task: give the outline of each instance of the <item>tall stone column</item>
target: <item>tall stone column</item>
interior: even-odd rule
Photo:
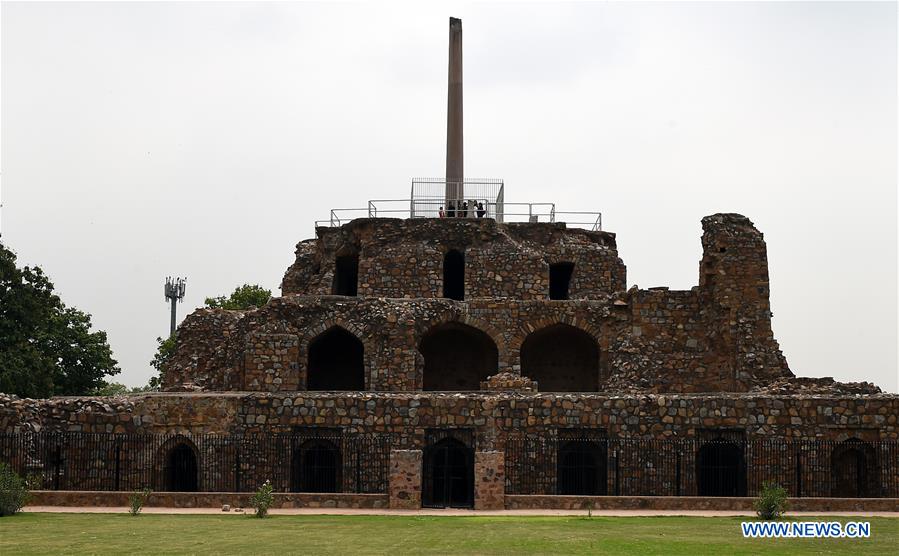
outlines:
[[[448,98],[447,127],[446,168],[446,202],[464,199],[463,180],[463,108],[462,24],[460,19],[450,17],[449,35]]]

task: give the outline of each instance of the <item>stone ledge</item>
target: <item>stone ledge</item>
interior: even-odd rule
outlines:
[[[388,494],[308,493],[274,493],[274,508],[367,508],[371,509],[388,508]],[[197,508],[219,508],[224,504],[230,505],[232,509],[239,507],[248,508],[253,493],[213,492],[153,492],[145,504],[148,507]],[[28,505],[37,506],[114,507],[128,506],[131,492],[107,491],[31,491]]]
[[[637,496],[575,496],[553,495],[507,495],[505,499],[505,509],[526,509],[581,510],[587,511],[588,505],[592,502],[592,510],[699,510],[722,511],[753,511],[754,497],[677,497],[659,496],[655,497]],[[788,502],[790,511],[813,512],[854,512],[858,511],[899,512],[899,498],[789,498]]]

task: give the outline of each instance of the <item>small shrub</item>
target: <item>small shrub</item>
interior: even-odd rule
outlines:
[[[149,498],[152,492],[149,488],[145,488],[142,490],[133,492],[129,497],[129,511],[130,515],[135,516],[139,515],[144,505]]]
[[[266,481],[254,494],[251,499],[251,505],[255,510],[256,517],[262,518],[266,517],[269,509],[274,504],[273,488],[269,480]]]
[[[759,497],[755,501],[754,507],[759,518],[766,520],[776,519],[782,516],[788,508],[787,499],[788,495],[786,489],[773,482],[764,482]]]
[[[25,476],[25,482],[26,488],[30,491],[38,490],[42,490],[43,484],[43,478],[41,474],[37,473],[31,473]]]
[[[592,512],[595,506],[594,502],[593,500],[589,500],[586,505],[587,509],[587,516],[588,518],[592,518]]]
[[[28,490],[25,481],[17,474],[6,463],[0,463],[0,517],[14,514],[21,510],[28,498]]]

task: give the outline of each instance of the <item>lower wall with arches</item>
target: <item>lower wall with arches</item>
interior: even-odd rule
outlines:
[[[774,477],[795,497],[899,497],[899,396],[887,394],[857,397],[747,395],[634,395],[418,392],[414,393],[256,393],[161,393],[109,398],[56,398],[30,401],[0,394],[0,460],[9,461],[24,474],[39,474],[46,488],[68,490],[126,490],[148,486],[158,491],[251,491],[271,479],[278,492],[352,494],[388,494],[390,460],[394,451],[420,452],[420,502],[430,506],[478,506],[477,489],[495,505],[502,495],[754,497],[765,480]],[[492,476],[490,487],[478,473]]]

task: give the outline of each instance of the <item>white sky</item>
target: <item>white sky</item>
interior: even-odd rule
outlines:
[[[133,386],[147,382],[156,337],[168,333],[169,312],[162,291],[166,274],[190,277],[179,320],[210,295],[228,294],[238,283],[258,283],[276,291],[298,241],[312,236],[314,220],[326,218],[331,207],[364,206],[368,198],[406,197],[412,176],[441,176],[444,166],[448,16],[464,19],[466,175],[505,178],[507,201],[556,201],[559,210],[602,210],[605,229],[616,233],[630,284],[688,289],[697,283],[702,216],[722,211],[746,214],[768,240],[774,331],[796,375],[870,381],[897,392],[897,3],[361,4],[2,3],[2,34],[2,237],[23,264],[39,264],[50,275],[65,302],[92,314],[95,326],[105,331],[124,372],[115,379]]]

